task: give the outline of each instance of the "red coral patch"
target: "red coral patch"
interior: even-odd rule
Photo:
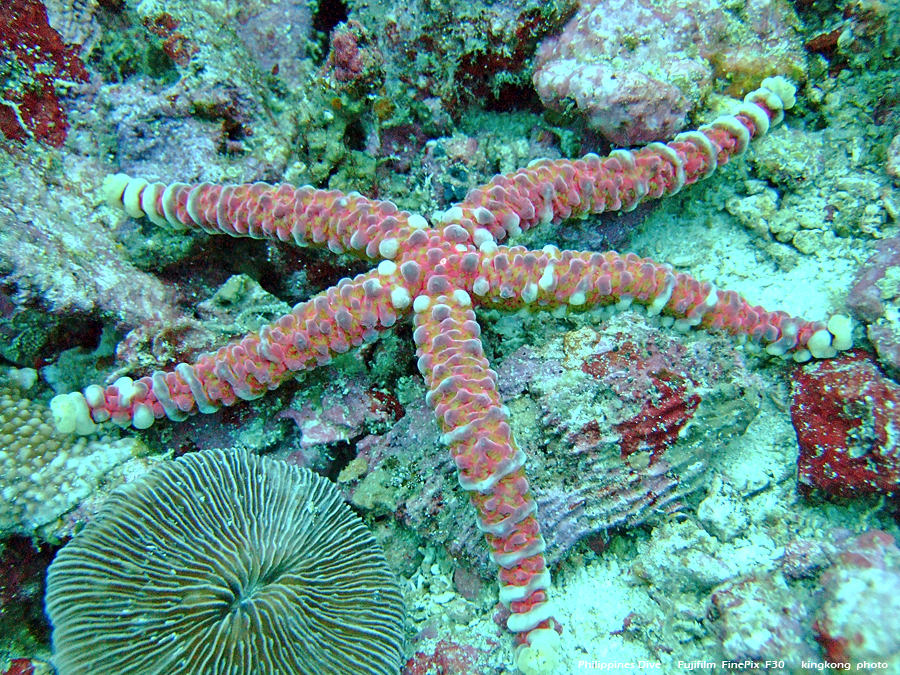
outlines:
[[[173,62],[182,67],[186,67],[189,63],[191,58],[199,51],[198,45],[177,30],[181,23],[167,13],[161,13],[153,17],[146,17],[142,23],[149,32],[163,39],[162,49]]]
[[[651,464],[670,446],[677,440],[679,432],[692,417],[701,401],[701,397],[694,393],[688,393],[688,387],[694,388],[697,384],[687,379],[686,375],[660,365],[660,350],[653,344],[638,346],[628,340],[622,342],[617,350],[594,355],[583,364],[582,371],[598,379],[612,378],[613,386],[621,393],[643,404],[641,410],[630,419],[613,427],[620,436],[621,455],[623,459],[636,452],[645,451],[650,453]]]
[[[794,373],[791,414],[800,446],[798,464],[800,485],[818,488],[833,496],[851,497],[869,493],[895,493],[900,487],[900,387],[883,376],[868,352],[855,350],[835,359],[807,364]]]
[[[88,74],[78,55],[78,47],[64,44],[59,34],[49,26],[45,7],[37,0],[6,0],[0,4],[0,55],[10,65],[1,83],[0,130],[8,139],[22,141],[32,137],[58,147],[65,141],[68,128],[67,116],[56,94],[55,83],[59,81],[87,82]]]
[[[466,645],[462,645],[447,639],[440,639],[431,655],[418,650],[403,668],[402,675],[439,675],[452,673],[457,674],[481,672],[485,672],[487,668],[487,660],[491,652]]]
[[[4,671],[3,675],[33,675],[34,671],[34,666],[30,659],[25,659],[17,658],[10,661],[8,670]]]

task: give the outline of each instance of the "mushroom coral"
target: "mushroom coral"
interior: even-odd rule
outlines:
[[[112,494],[100,513],[57,555],[48,572],[46,610],[53,626],[54,662],[60,675],[364,675],[397,674],[402,656],[403,602],[396,580],[385,562],[383,550],[332,484],[308,470],[243,452],[206,451],[168,462]]]

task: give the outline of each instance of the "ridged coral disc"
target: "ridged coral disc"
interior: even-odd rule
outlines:
[[[212,451],[188,455],[158,468],[112,495],[100,514],[62,550],[49,569],[46,607],[53,626],[54,661],[60,675],[248,675],[394,674],[399,671],[404,610],[398,586],[375,539],[328,481],[302,468],[248,454]]]

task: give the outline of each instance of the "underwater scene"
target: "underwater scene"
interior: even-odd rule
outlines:
[[[0,5],[0,675],[511,675],[900,672],[900,0],[4,0]]]

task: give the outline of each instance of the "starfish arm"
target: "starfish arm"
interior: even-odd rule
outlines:
[[[696,327],[729,333],[752,349],[765,349],[769,354],[784,357],[790,355],[797,361],[834,356],[835,346],[847,348],[836,335],[843,335],[843,327],[818,321],[811,321],[779,311],[769,311],[751,304],[736,292],[719,290],[710,282],[701,282],[686,273],[675,273],[671,267],[630,253],[622,257],[615,252],[600,253],[564,251],[549,246],[540,251],[529,251],[524,247],[482,246],[483,261],[470,288],[477,304],[510,310],[525,308],[582,311],[611,306],[620,310],[641,305],[651,317],[659,315],[662,323],[683,331]]]
[[[793,106],[793,86],[782,78],[767,78],[759,89],[750,93],[734,111],[695,131],[681,133],[670,143],[653,143],[636,150],[615,150],[605,159],[591,153],[578,160],[537,160],[518,172],[495,176],[489,183],[470,192],[464,201],[434,216],[436,228],[456,241],[478,245],[491,239],[498,241],[539,224],[612,211],[631,211],[643,201],[675,194],[683,187],[712,174],[716,168],[745,151],[750,141],[766,134],[770,126],[781,122],[784,109]],[[107,201],[135,217],[147,216],[153,223],[163,227],[290,241],[302,246],[324,245],[334,252],[349,252],[370,260],[398,258],[415,232],[431,228],[425,217],[400,210],[390,201],[370,200],[356,193],[259,183],[228,186],[210,184],[155,183],[121,174],[109,175],[104,184]],[[453,227],[461,234],[447,233]]]
[[[400,243],[405,241],[417,230],[429,228],[427,221],[421,216],[400,210],[390,201],[371,200],[356,193],[345,194],[336,190],[321,190],[306,186],[295,188],[287,184],[271,185],[262,182],[230,186],[205,183],[190,185],[182,183],[152,183],[122,174],[107,176],[103,189],[108,203],[122,208],[134,218],[147,217],[157,226],[179,230],[201,230],[211,234],[227,234],[237,237],[265,238],[294,243],[300,246],[323,246],[336,253],[348,252],[365,259],[390,259],[397,256]]]
[[[418,365],[429,391],[425,401],[433,408],[442,432],[442,442],[446,443],[457,467],[460,486],[467,491],[476,510],[477,527],[484,533],[494,561],[500,565],[500,598],[513,610],[507,626],[527,645],[529,633],[554,627],[553,608],[546,595],[551,581],[544,557],[545,545],[536,516],[536,506],[524,473],[525,454],[516,444],[508,423],[508,411],[502,404],[497,388],[497,376],[483,355],[479,328],[467,292],[452,288],[447,294],[421,295],[414,302],[414,338],[417,345]]]
[[[670,143],[653,143],[636,150],[615,150],[606,158],[591,154],[577,160],[536,160],[527,167],[512,173],[496,176],[486,185],[469,193],[464,201],[434,217],[438,224],[457,223],[474,237],[478,229],[486,230],[497,242],[543,222],[558,222],[572,217],[581,218],[610,211],[630,211],[646,200],[659,198],[677,193],[680,189],[712,174],[716,168],[745,151],[750,141],[762,136],[783,118],[783,109],[793,107],[794,87],[782,78],[767,78],[759,89],[752,92],[728,115],[722,116],[697,130],[680,134]]]
[[[276,388],[298,371],[311,369],[329,362],[333,356],[375,339],[379,332],[392,326],[411,302],[402,275],[393,263],[385,261],[376,270],[352,279],[343,279],[334,287],[294,307],[292,311],[261,329],[212,353],[203,354],[192,364],[179,364],[170,371],[157,371],[136,381],[124,376],[106,388],[94,384],[82,392],[56,396],[51,403],[60,430],[73,432],[80,423],[81,433],[92,431],[91,424],[111,420],[119,425],[146,428],[163,415],[177,422],[196,412],[210,413],[241,400],[255,399]]]

